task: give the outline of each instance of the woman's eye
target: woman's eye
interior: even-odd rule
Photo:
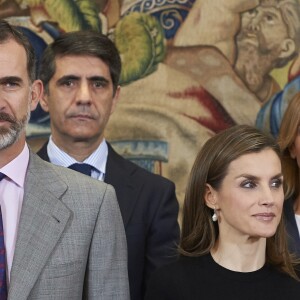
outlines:
[[[281,187],[283,182],[282,183],[282,179],[274,179],[276,180],[272,180],[271,185],[271,187],[276,188],[280,188]]]
[[[255,182],[247,180],[248,181],[244,181],[241,183],[241,187],[251,189],[251,188],[255,188],[257,185]]]

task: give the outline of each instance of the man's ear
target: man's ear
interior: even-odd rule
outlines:
[[[204,196],[205,202],[208,207],[212,209],[215,209],[217,205],[217,201],[216,192],[211,186],[210,184],[206,184],[205,194]]]
[[[282,42],[281,47],[281,52],[279,56],[279,58],[283,58],[291,56],[291,55],[295,52],[296,48],[295,42],[291,39],[286,39]]]
[[[49,112],[48,101],[48,94],[45,90],[41,98],[40,103],[40,104],[42,108],[45,112]]]
[[[42,96],[43,92],[43,85],[41,80],[36,80],[32,83],[31,87],[30,96],[30,107],[31,111],[35,110]]]
[[[110,114],[112,114],[114,111],[119,100],[120,92],[121,89],[120,86],[118,86],[113,97],[112,101],[112,105]]]

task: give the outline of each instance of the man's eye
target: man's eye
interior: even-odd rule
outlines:
[[[20,85],[16,82],[10,81],[9,82],[5,82],[4,85],[5,87],[9,88],[13,88],[18,86]]]
[[[64,80],[59,80],[58,82],[58,86],[67,87],[73,86],[74,84],[74,80],[72,79],[62,79]]]
[[[105,86],[106,85],[105,82],[101,81],[96,81],[95,80],[94,85],[96,88],[101,88]]]
[[[63,82],[63,85],[68,86],[72,86],[73,82],[72,80],[67,80]]]
[[[268,22],[269,20],[269,22],[274,20],[273,16],[271,15],[266,15],[265,18]]]
[[[252,9],[246,12],[249,16],[253,17],[257,14],[257,10],[256,9]]]

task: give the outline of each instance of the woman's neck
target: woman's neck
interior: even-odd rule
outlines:
[[[255,271],[263,267],[265,263],[266,251],[266,238],[249,238],[244,240],[232,242],[233,241],[226,241],[219,239],[215,246],[211,251],[211,254],[215,262],[225,268],[233,271],[242,272],[250,272]]]

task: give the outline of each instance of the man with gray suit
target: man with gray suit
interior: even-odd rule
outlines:
[[[121,216],[114,190],[111,186],[65,168],[59,167],[45,162],[29,150],[25,140],[25,128],[30,115],[30,111],[34,110],[43,92],[43,83],[39,80],[35,80],[35,69],[33,49],[27,39],[11,25],[1,19],[0,24],[0,207],[0,259],[4,258],[5,264],[0,264],[0,291],[1,299],[19,300],[32,299],[71,299],[129,299],[129,291],[127,273],[127,257],[126,240]]]

